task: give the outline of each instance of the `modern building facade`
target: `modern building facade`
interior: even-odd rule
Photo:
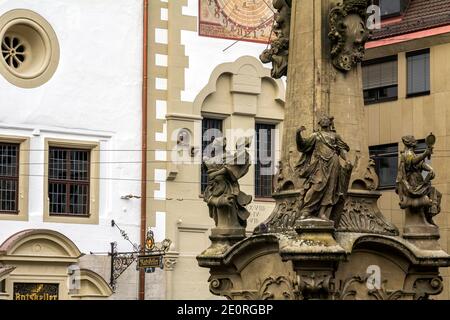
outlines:
[[[398,204],[399,200],[395,190],[398,160],[403,147],[401,137],[407,135],[414,135],[419,142],[417,150],[424,148],[423,139],[431,132],[438,138],[431,163],[436,172],[435,186],[443,194],[441,212],[435,219],[441,230],[440,244],[445,251],[449,250],[450,172],[449,164],[450,158],[450,109],[449,105],[450,93],[449,70],[450,44],[450,1],[444,0],[395,0],[389,0],[384,9],[382,0],[382,28],[374,31],[371,41],[367,45],[366,60],[363,64],[366,125],[371,154],[376,163],[376,168],[380,178],[380,189],[383,193],[379,205],[383,213],[397,225],[402,227],[404,215]],[[449,299],[449,285],[448,270],[441,270],[445,280],[445,288],[440,298]]]

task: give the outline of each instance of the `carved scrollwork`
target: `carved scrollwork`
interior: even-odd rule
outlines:
[[[325,272],[314,272],[310,273],[301,274],[299,278],[299,289],[300,299],[326,299],[332,290],[334,285],[332,281],[332,277],[331,273]]]
[[[369,37],[370,33],[366,26],[367,14],[368,0],[345,0],[330,11],[329,18],[330,31],[328,35],[332,45],[331,56],[333,65],[339,70],[345,72],[349,71],[359,62],[363,61],[365,50],[365,44]]]
[[[345,202],[344,209],[340,218],[338,228],[339,231],[349,232],[372,233],[382,234],[395,236],[399,234],[399,233],[396,227],[387,221],[386,221],[376,205],[376,199],[366,199],[349,195]]]
[[[274,277],[270,277],[264,280],[260,288],[258,296],[260,300],[295,300],[294,285],[291,280],[284,276],[280,276],[276,278]]]
[[[367,281],[370,275],[363,276],[357,275],[346,280],[341,286],[336,295],[336,300],[410,300],[414,298],[414,293],[401,290],[387,290],[386,288],[387,280],[382,283],[380,288],[369,288]]]
[[[293,196],[285,197],[277,201],[276,206],[271,216],[263,223],[256,228],[254,232],[257,234],[260,233],[272,233],[286,231],[295,229],[295,223],[298,217],[298,197],[296,192]]]
[[[220,296],[224,296],[230,299],[232,299],[232,295],[231,291],[233,287],[233,285],[231,280],[227,278],[216,278],[210,277],[209,282],[210,282],[209,289],[212,294]]]
[[[177,262],[177,258],[166,258],[168,257],[164,258],[164,266],[167,271],[173,271]]]
[[[212,294],[225,297],[231,300],[239,299],[252,300],[295,300],[296,297],[294,288],[295,286],[294,282],[286,276],[280,276],[276,277],[269,277],[263,280],[255,290],[234,290],[232,280],[228,278],[221,278],[209,277],[210,284],[209,289]]]
[[[415,281],[414,286],[415,293],[414,300],[428,300],[430,295],[436,295],[441,293],[443,289],[443,284],[442,277],[438,276],[433,277],[420,278]]]

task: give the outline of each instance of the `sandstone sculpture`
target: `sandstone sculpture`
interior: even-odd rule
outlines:
[[[248,172],[250,165],[250,156],[247,149],[250,147],[250,138],[240,139],[236,145],[236,152],[232,153],[226,150],[226,137],[215,138],[212,145],[213,149],[213,156],[204,158],[204,164],[207,168],[208,182],[204,195],[204,201],[208,204],[210,217],[214,219],[216,227],[212,231],[212,236],[215,240],[234,241],[242,239],[245,235],[245,230],[249,213],[245,207],[251,202],[252,197],[241,191],[238,180],[244,176]]]

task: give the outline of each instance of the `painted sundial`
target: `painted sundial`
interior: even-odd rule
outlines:
[[[199,31],[200,35],[220,38],[237,39],[247,41],[268,42],[273,24],[274,10],[271,6],[272,0],[200,0],[200,8]]]

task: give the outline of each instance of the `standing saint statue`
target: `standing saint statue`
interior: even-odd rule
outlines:
[[[317,217],[324,220],[329,220],[333,207],[346,195],[351,174],[353,167],[347,157],[347,153],[350,149],[349,147],[335,131],[334,126],[333,117],[321,116],[319,123],[320,129],[307,138],[302,137],[302,132],[306,129],[303,126],[297,130],[296,139],[297,147],[298,151],[302,153],[301,159],[297,165],[296,170],[303,182],[300,194],[299,211],[301,220],[313,217]],[[341,165],[341,157],[345,164]]]
[[[207,169],[208,182],[204,194],[204,201],[208,204],[210,217],[214,219],[216,227],[212,234],[217,233],[223,236],[232,236],[234,231],[238,235],[244,235],[249,213],[245,207],[251,202],[252,197],[241,191],[238,180],[244,176],[248,171],[250,166],[250,156],[247,150],[250,145],[250,139],[246,138],[240,139],[236,144],[237,151],[233,153],[226,151],[226,138],[220,137],[213,140],[214,155],[211,157],[205,157],[203,161],[204,165]]]
[[[405,148],[401,155],[400,163],[396,183],[396,191],[400,198],[400,208],[405,209],[410,208],[414,210],[422,209],[427,223],[435,225],[432,218],[440,212],[440,205],[442,194],[435,188],[431,185],[431,181],[436,177],[433,168],[425,160],[431,158],[435,137],[431,134],[426,138],[427,148],[422,154],[415,154],[415,149],[417,145],[416,139],[411,135],[402,137]],[[423,175],[422,172],[426,172],[426,176]]]

